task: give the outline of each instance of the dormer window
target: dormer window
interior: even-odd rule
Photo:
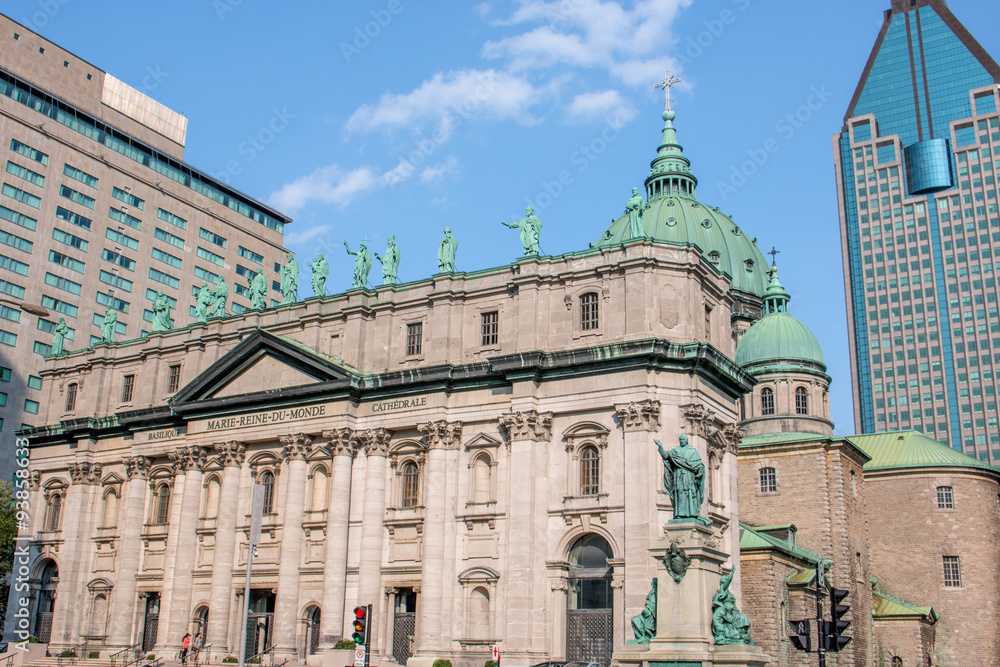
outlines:
[[[717,251],[711,251],[708,256],[710,261],[714,264],[718,264],[720,260],[720,253]]]

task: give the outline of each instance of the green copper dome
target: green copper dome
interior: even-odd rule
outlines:
[[[821,346],[813,333],[803,324],[788,314],[789,295],[778,279],[776,267],[772,267],[770,281],[764,296],[764,316],[752,325],[742,337],[736,349],[735,362],[741,366],[770,362],[783,362],[787,361],[810,362],[821,366],[825,372],[825,361]]]
[[[651,171],[645,182],[646,202],[641,205],[638,226],[628,211],[612,223],[593,247],[617,246],[637,238],[646,238],[657,242],[696,246],[706,258],[731,279],[732,289],[759,297],[763,296],[768,280],[766,262],[754,239],[748,237],[735,222],[717,208],[700,203],[695,199],[697,180],[690,169],[690,161],[684,156],[673,126],[674,112],[670,109],[663,114],[665,125],[657,155],[651,164]]]

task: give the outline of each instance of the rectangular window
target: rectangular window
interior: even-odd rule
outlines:
[[[0,243],[22,251],[27,253],[31,253],[33,248],[33,243],[21,237],[0,230]]]
[[[48,333],[53,334],[56,328],[57,323],[39,317],[37,324],[37,329]],[[69,328],[65,338],[68,340],[73,340],[75,332],[74,328]]]
[[[945,587],[961,587],[961,578],[959,557],[955,556],[943,556],[944,582]]]
[[[56,217],[74,225],[90,230],[92,222],[90,219],[61,207],[57,207],[56,212]]]
[[[179,388],[181,365],[169,365],[168,386],[168,393],[175,393]]]
[[[407,324],[406,331],[406,352],[407,356],[415,356],[421,354],[422,348],[422,322],[416,322]]]
[[[146,294],[146,298],[150,303],[155,303],[157,296],[157,291],[152,289],[147,289]],[[176,299],[168,295],[165,295],[171,309],[177,309],[177,303]]]
[[[0,366],[0,381],[9,382],[11,378],[12,370],[9,368]]]
[[[0,191],[4,195],[34,208],[39,209],[41,201],[39,197],[23,191],[8,184],[4,183]]]
[[[106,238],[119,245],[127,247],[134,250],[137,250],[139,246],[138,240],[115,230],[109,229],[106,230]]]
[[[937,501],[939,509],[954,509],[954,502],[953,487],[947,486],[937,487]]]
[[[581,314],[581,329],[586,331],[599,329],[598,295],[595,293],[590,293],[580,296]]]
[[[113,197],[123,202],[140,210],[143,210],[144,206],[144,200],[135,196],[128,192],[117,187],[114,187],[112,193]]]
[[[199,234],[200,238],[204,239],[220,247],[224,248],[226,247],[227,239],[211,232],[203,228],[199,228]]]
[[[23,299],[25,293],[25,289],[19,285],[0,279],[0,293],[6,294],[18,299]]]
[[[52,238],[59,242],[80,250],[86,252],[89,246],[87,241],[74,235],[62,231],[58,229],[53,229]]]
[[[42,382],[41,378],[37,376],[29,375],[27,383],[27,388],[35,390],[41,390],[42,386]]]
[[[130,403],[133,398],[134,374],[128,374],[123,377],[122,400],[121,398],[122,403]]]
[[[130,304],[127,302],[113,297],[102,292],[97,292],[96,298],[96,302],[101,305],[112,308],[120,312],[128,313]]]
[[[138,230],[141,228],[141,220],[115,208],[109,206],[109,218]]]
[[[49,255],[49,261],[78,273],[84,273],[85,263],[58,252],[54,250],[50,250]]]
[[[12,138],[10,146],[10,150],[30,159],[43,165],[47,165],[48,161],[48,155],[16,140]]]
[[[123,336],[127,333],[127,326],[124,322],[116,321],[115,326],[116,335]],[[103,327],[104,317],[102,313],[94,313],[93,316],[92,322],[96,327],[101,328]]]
[[[182,260],[161,250],[154,248],[152,254],[153,259],[157,260],[175,268],[180,268],[182,264]]]
[[[49,285],[68,292],[75,295],[80,295],[82,290],[81,284],[75,282],[67,279],[56,276],[50,273],[46,273],[45,278],[45,284]]]
[[[199,246],[196,250],[196,253],[199,258],[209,261],[219,266],[224,266],[224,258],[213,253]]]
[[[766,467],[760,469],[759,473],[760,489],[761,493],[777,493],[776,469],[772,467]]]
[[[95,208],[95,199],[79,192],[64,185],[60,189],[60,196],[92,210]]]
[[[44,187],[45,177],[38,173],[17,164],[11,161],[7,161],[6,168],[7,172],[32,184],[39,187]]]
[[[162,220],[183,230],[186,230],[187,221],[184,219],[178,216],[168,212],[162,209],[158,209],[157,217]]]
[[[7,400],[8,396],[7,393],[4,393],[0,392],[0,407],[3,407],[7,405]]]
[[[75,168],[65,163],[63,173],[67,176],[83,183],[92,188],[98,188],[99,179],[81,170]]]
[[[103,259],[118,265],[130,271],[134,271],[136,263],[135,261],[124,256],[117,252],[105,249],[103,251]]]
[[[194,269],[194,275],[199,279],[213,283],[217,282],[218,278],[218,275],[211,272],[203,269],[197,266]]]
[[[153,280],[169,286],[173,288],[179,288],[179,279],[176,278],[170,275],[157,270],[153,268],[149,268],[149,277]]]
[[[492,346],[498,344],[499,322],[499,315],[498,311],[489,311],[481,314],[481,338],[483,346]]]
[[[39,411],[39,402],[28,399],[25,399],[24,404],[24,412],[37,415]]]
[[[17,335],[13,333],[0,329],[0,344],[11,346],[16,346],[17,339]]]
[[[37,222],[35,219],[12,210],[4,206],[0,206],[0,219],[3,219],[30,230],[36,230]]]
[[[43,295],[41,301],[41,305],[47,309],[52,310],[71,317],[77,317],[78,313],[78,307],[73,305],[48,296]]]
[[[33,352],[43,357],[51,354],[52,346],[41,341],[34,341],[33,346]]]
[[[184,248],[184,243],[183,239],[172,234],[158,227],[154,231],[154,237],[159,240],[179,248]]]
[[[131,281],[107,271],[101,270],[99,274],[99,280],[105,283],[128,292],[132,292],[133,284]]]
[[[6,306],[0,305],[0,318],[9,320],[16,323],[20,321],[20,316],[21,314],[19,310]]]
[[[238,250],[239,256],[254,262],[262,265],[263,260],[263,256],[239,245]]]
[[[0,255],[0,268],[5,269],[24,276],[28,275],[29,266],[26,264],[1,254]]]

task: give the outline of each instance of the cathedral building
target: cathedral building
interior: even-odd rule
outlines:
[[[938,661],[972,647],[970,614],[996,628],[995,561],[978,557],[993,552],[1000,516],[972,499],[997,492],[997,473],[973,460],[948,458],[912,434],[887,443],[834,437],[828,404],[829,379],[816,338],[787,313],[789,297],[750,236],[718,209],[696,200],[697,180],[681,150],[669,109],[644,194],[586,249],[552,257],[529,253],[507,266],[470,273],[444,272],[410,283],[352,290],[190,325],[119,344],[102,344],[45,360],[41,425],[20,431],[30,444],[30,595],[26,602],[31,632],[57,650],[87,642],[109,651],[137,644],[156,655],[171,655],[186,632],[202,631],[214,660],[239,653],[244,621],[248,657],[269,650],[303,664],[346,635],[353,607],[372,604],[372,661],[429,667],[436,658],[479,667],[499,644],[505,665],[532,665],[546,660],[587,659],[606,664],[633,638],[631,619],[641,612],[659,566],[649,553],[672,515],[656,441],[671,449],[686,434],[705,465],[703,509],[718,557],[734,575],[733,590],[771,664],[804,665],[808,657],[789,648],[787,622],[809,611],[817,559],[831,560],[828,581],[851,592],[853,641],[827,664],[866,667],[891,650]],[[250,497],[255,482],[264,489],[263,542],[250,549]],[[916,503],[943,497],[953,503],[930,521]],[[984,584],[973,599],[964,581]],[[918,537],[904,527],[922,521]]]

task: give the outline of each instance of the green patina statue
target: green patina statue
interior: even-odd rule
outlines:
[[[720,578],[720,587],[713,599],[712,625],[714,640],[717,645],[730,645],[735,644],[754,645],[750,631],[750,623],[747,617],[738,610],[735,597],[729,589],[735,571],[731,571]]]
[[[226,306],[229,290],[224,278],[220,275],[217,280],[215,287],[212,293],[213,299],[211,310],[212,317],[224,317],[227,315],[226,310]]]
[[[438,258],[439,266],[439,272],[444,273],[455,272],[455,260],[458,244],[457,239],[452,235],[450,227],[446,227],[444,231],[444,236],[439,246]]]
[[[657,624],[656,620],[657,598],[658,580],[654,578],[651,583],[651,589],[646,599],[643,611],[638,615],[632,618],[632,626],[635,639],[628,643],[645,644],[649,644],[651,640],[655,637]]]
[[[252,279],[248,279],[248,283],[250,292],[251,309],[261,311],[266,308],[266,304],[267,284],[263,268],[261,268]]]
[[[117,315],[116,311],[107,307],[102,324],[102,342],[109,343],[115,342],[117,319]]]
[[[625,211],[629,219],[629,239],[643,238],[645,235],[642,218],[642,213],[645,202],[639,192],[638,188],[632,187],[632,196],[627,201]]]
[[[329,265],[323,254],[319,253],[310,264],[313,273],[312,278],[312,286],[315,296],[326,296],[326,280],[329,273]]]
[[[541,221],[535,216],[533,207],[529,206],[526,209],[526,217],[514,223],[500,222],[505,226],[512,229],[519,229],[520,240],[523,246],[525,255],[538,255],[540,252],[540,233],[542,226]]]
[[[64,318],[60,317],[54,331],[51,351],[50,353],[54,355],[61,355],[65,353],[64,346],[64,340],[69,332],[69,328],[66,323]]]
[[[393,285],[397,283],[398,269],[400,258],[400,252],[395,242],[395,236],[393,235],[388,237],[388,246],[384,255],[380,257],[377,252],[374,257],[382,263],[383,271],[384,284]]]
[[[208,287],[207,281],[203,281],[196,299],[195,312],[195,321],[198,323],[206,323],[208,320],[209,310],[214,302],[214,297],[212,289]]]
[[[372,257],[368,249],[365,241],[361,241],[358,251],[351,251],[346,240],[344,243],[347,254],[356,256],[352,288],[366,288],[369,274],[372,264]]]
[[[669,451],[665,451],[659,440],[654,441],[663,460],[664,470],[664,486],[672,501],[674,517],[671,521],[694,520],[709,526],[709,520],[700,514],[704,498],[704,487],[705,467],[696,449],[690,446],[687,434],[682,434],[679,439],[680,445]]]
[[[292,253],[288,251],[286,264],[282,266],[279,273],[282,298],[281,304],[288,304],[298,302],[298,288],[299,266]]]
[[[170,306],[169,301],[163,292],[158,292],[153,305],[153,319],[151,327],[151,332],[165,332],[173,329],[174,324],[170,314]]]

